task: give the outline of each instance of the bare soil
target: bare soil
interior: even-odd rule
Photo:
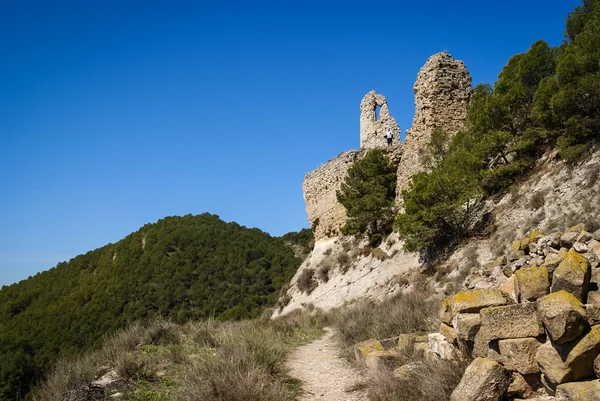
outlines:
[[[304,393],[300,398],[301,401],[313,401],[317,400],[330,401],[367,401],[364,378],[358,370],[353,367],[350,363],[340,356],[340,351],[334,339],[335,332],[331,328],[327,328],[326,333],[323,337],[313,342],[300,347],[292,354],[288,364],[291,376],[302,381]]]

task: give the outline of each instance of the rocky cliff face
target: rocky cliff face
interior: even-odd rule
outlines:
[[[397,193],[400,194],[403,189],[407,188],[413,174],[425,169],[420,159],[420,151],[429,141],[434,130],[439,129],[450,135],[454,134],[465,126],[469,101],[472,90],[471,85],[471,77],[463,62],[455,59],[449,53],[443,52],[431,56],[420,70],[414,85],[415,101],[415,113],[412,126],[407,132],[403,145],[403,156],[398,168],[398,178]],[[397,203],[399,204],[402,199],[398,196]]]

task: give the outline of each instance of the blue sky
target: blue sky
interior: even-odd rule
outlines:
[[[404,130],[410,127],[414,111],[412,87],[418,71],[430,55],[445,50],[466,63],[475,83],[493,82],[511,55],[524,51],[538,38],[557,46],[563,40],[564,20],[579,1],[567,0],[482,2],[478,1],[380,2],[324,1],[221,2],[193,1],[52,1],[0,0],[0,285],[13,283],[82,253],[121,239],[145,224],[167,216],[212,212],[224,219],[279,235],[308,227],[301,190],[303,175],[341,152],[359,147],[359,103],[371,88],[387,96],[390,110]]]

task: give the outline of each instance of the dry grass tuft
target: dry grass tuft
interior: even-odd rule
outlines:
[[[398,295],[381,303],[366,301],[331,312],[332,323],[337,329],[340,341],[348,350],[347,357],[353,356],[352,348],[355,344],[372,338],[383,339],[397,336],[403,333],[414,333],[434,331],[439,327],[439,321],[437,316],[439,308],[439,301],[427,300],[430,295],[426,289],[417,289],[412,293]]]
[[[421,360],[410,363],[410,368],[405,370],[401,378],[389,371],[381,373],[372,378],[369,384],[368,396],[371,401],[394,401],[398,400],[409,401],[430,401],[449,400],[452,392],[460,380],[466,368],[466,364],[441,360],[433,362],[425,360]]]

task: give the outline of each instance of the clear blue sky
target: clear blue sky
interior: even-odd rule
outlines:
[[[279,1],[275,2],[193,1],[54,1],[0,0],[0,285],[13,283],[82,253],[121,239],[145,224],[167,216],[212,212],[224,219],[279,235],[308,227],[301,190],[303,175],[341,152],[359,147],[359,101],[371,88],[387,96],[391,111],[403,130],[410,127],[414,111],[412,86],[418,71],[431,54],[445,50],[466,63],[475,83],[493,82],[510,55],[524,51],[538,38],[560,45],[568,12],[581,2],[572,0],[425,2]]]

